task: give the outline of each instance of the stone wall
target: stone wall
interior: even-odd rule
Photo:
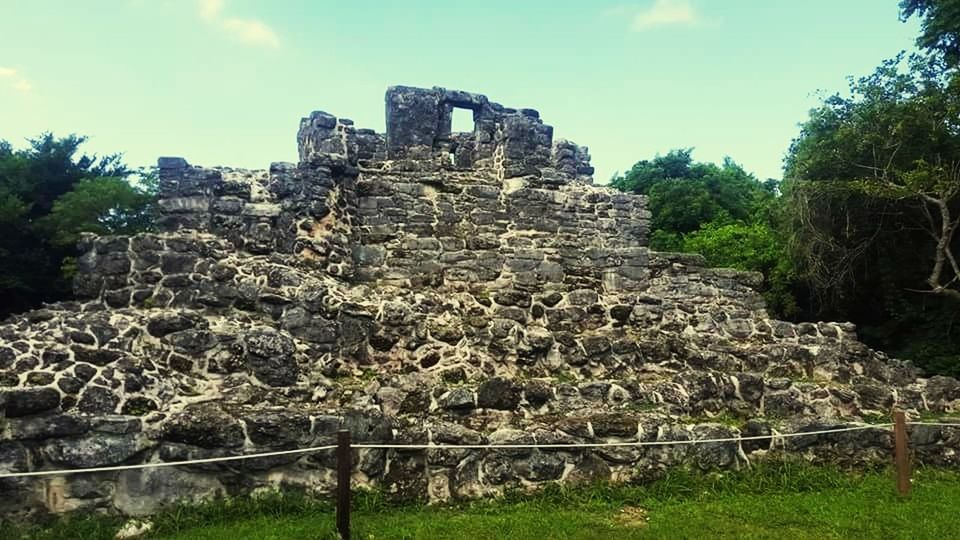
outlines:
[[[537,111],[529,108],[513,109],[490,101],[486,96],[441,88],[425,89],[397,86],[388,89],[386,96],[386,156],[401,167],[410,166],[409,161],[419,162],[414,168],[420,170],[425,162],[451,166],[457,169],[491,169],[499,180],[522,177],[549,185],[563,184],[575,180],[589,180],[593,173],[587,149],[565,140],[553,142],[553,128],[543,123]],[[475,129],[469,133],[450,133],[453,108],[472,110]]]
[[[924,378],[914,367],[863,346],[850,323],[791,323],[769,319],[762,303],[760,275],[706,267],[698,255],[653,252],[646,246],[649,217],[644,197],[592,186],[588,152],[574,143],[552,140],[552,131],[533,110],[505,108],[475,93],[393,87],[387,93],[388,132],[381,135],[320,111],[302,119],[298,136],[300,161],[257,171],[192,166],[181,158],[160,158],[162,230],[130,237],[84,237],[76,284],[78,299],[13,317],[0,326],[0,471],[28,471],[173,461],[327,444],[341,427],[351,430],[355,441],[442,444],[658,441],[763,435],[853,425],[901,406],[912,414],[958,412],[959,381],[942,377]],[[671,447],[521,450],[366,450],[357,452],[355,480],[403,497],[434,500],[479,496],[512,487],[597,479],[644,480],[682,463],[709,469],[747,466],[751,461],[789,456],[854,465],[888,460],[891,438],[883,429],[804,438]],[[323,493],[334,485],[333,457],[328,451],[310,455],[63,477],[0,480],[0,511],[12,515],[78,510],[145,514],[177,499],[242,494],[266,486],[297,486]],[[919,462],[957,467],[960,429],[913,426],[910,435]],[[450,133],[449,116],[453,106],[474,110],[474,133]]]
[[[536,287],[561,287],[589,274],[598,277],[603,270],[615,275],[622,266],[625,278],[644,264],[648,219],[644,199],[604,189],[589,189],[582,185],[566,185],[554,190],[525,187],[510,188],[490,183],[488,178],[468,176],[449,176],[438,182],[394,174],[365,174],[358,184],[361,194],[358,200],[359,241],[354,253],[363,279],[408,283],[412,277],[436,286],[467,286],[481,284],[498,288],[515,286]]]

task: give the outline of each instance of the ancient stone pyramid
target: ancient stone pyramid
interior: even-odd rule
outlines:
[[[190,459],[327,444],[342,426],[358,441],[449,444],[644,441],[751,436],[839,426],[887,415],[894,404],[911,411],[949,412],[960,406],[960,382],[943,377],[921,378],[913,367],[865,347],[849,323],[794,324],[770,319],[757,292],[760,275],[706,267],[698,255],[652,252],[646,247],[649,216],[645,198],[593,185],[588,149],[554,137],[535,110],[506,108],[480,95],[451,90],[391,87],[386,94],[387,134],[355,128],[351,121],[316,111],[300,122],[298,164],[274,163],[265,171],[194,167],[181,158],[159,159],[162,215],[157,233],[84,239],[75,288],[80,301],[56,304],[9,319],[0,329],[0,473]],[[890,435],[881,429],[814,437],[644,448],[468,450],[365,450],[358,452],[356,479],[400,496],[439,499],[482,495],[510,486],[601,478],[647,478],[682,462],[705,468],[739,467],[764,457],[784,455],[853,464],[889,459]],[[326,491],[334,480],[331,452],[226,463],[57,477],[0,480],[0,511],[103,509],[131,514],[149,513],[165,502],[288,484]],[[918,458],[931,463],[960,465],[960,432],[917,427],[912,433]],[[451,133],[452,109],[471,109],[476,128],[470,133]]]

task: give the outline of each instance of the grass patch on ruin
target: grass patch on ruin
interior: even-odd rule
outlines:
[[[916,422],[952,423],[960,424],[960,413],[954,412],[945,412],[921,411],[917,418],[908,419],[908,421],[912,420]]]
[[[688,416],[682,416],[679,421],[687,425],[704,424],[717,424],[725,426],[738,428],[744,425],[748,419],[736,416],[727,412],[723,412],[712,416],[708,415]]]
[[[360,492],[354,498],[353,529],[355,538],[461,539],[620,538],[875,538],[953,538],[958,528],[956,508],[960,507],[960,471],[921,469],[915,473],[913,495],[902,499],[894,493],[892,473],[887,469],[855,473],[830,468],[791,464],[769,464],[741,473],[703,474],[677,469],[656,482],[638,486],[599,485],[577,488],[552,486],[536,494],[510,493],[503,497],[453,505],[432,506],[412,505],[394,506],[379,492]],[[172,509],[154,518],[156,529],[151,538],[214,540],[246,538],[271,539],[334,539],[334,511],[329,502],[295,494],[273,494],[255,498],[242,498]],[[122,522],[105,518],[72,518],[29,530],[0,529],[0,538],[70,539],[112,539]]]

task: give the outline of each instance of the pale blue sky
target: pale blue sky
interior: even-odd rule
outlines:
[[[197,164],[264,168],[272,161],[296,161],[296,134],[299,118],[318,108],[356,121],[359,126],[384,130],[383,94],[388,85],[441,86],[482,93],[507,106],[537,108],[559,136],[590,147],[599,182],[639,160],[680,147],[695,147],[695,159],[717,162],[728,154],[760,177],[780,177],[781,158],[820,90],[830,93],[846,89],[846,75],[865,74],[884,59],[912,46],[918,25],[898,22],[897,0],[645,0],[628,1],[412,0],[0,0],[0,137],[22,147],[25,138],[47,131],[89,135],[88,151],[124,152],[130,165],[151,165],[159,155],[180,155]]]

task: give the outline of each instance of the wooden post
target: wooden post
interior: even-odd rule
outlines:
[[[894,412],[894,452],[896,475],[897,491],[899,495],[904,496],[910,494],[911,484],[910,478],[911,474],[910,468],[911,468],[906,427],[906,417],[904,412],[898,410]]]
[[[350,540],[350,507],[351,501],[350,486],[352,463],[350,431],[341,429],[338,433],[336,456],[337,464],[337,491],[336,514],[337,529],[342,540]]]

